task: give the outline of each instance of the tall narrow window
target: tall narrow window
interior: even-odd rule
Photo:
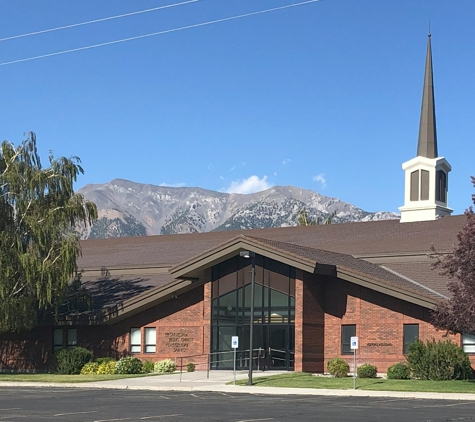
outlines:
[[[145,353],[155,353],[156,351],[156,328],[145,328]]]
[[[421,200],[429,200],[429,191],[430,179],[430,175],[429,171],[425,170],[421,170]]]
[[[419,339],[419,324],[404,324],[403,327],[403,353],[405,354],[409,353],[409,346],[413,343]]]
[[[67,341],[68,347],[72,347],[77,346],[77,329],[68,329],[67,332]]]
[[[463,333],[462,336],[462,344],[464,352],[467,353],[474,354],[475,352],[475,335],[471,334]]]
[[[53,351],[56,351],[62,348],[63,348],[63,329],[61,328],[57,328],[59,329],[54,329],[53,334]]]
[[[342,325],[341,328],[341,353],[344,354],[353,354],[353,350],[351,348],[350,341],[352,336],[356,336],[356,325]]]
[[[419,199],[419,170],[415,171],[410,174],[410,200],[413,201],[418,201]]]
[[[140,328],[131,328],[130,333],[130,349],[131,353],[140,353],[141,351],[141,332]]]
[[[436,200],[442,202],[446,202],[447,180],[447,174],[442,170],[438,170],[436,173]]]

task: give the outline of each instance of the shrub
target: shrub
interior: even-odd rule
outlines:
[[[143,360],[142,372],[145,373],[150,373],[154,372],[154,364],[152,361],[148,360],[144,361]]]
[[[176,367],[175,362],[170,359],[166,359],[154,363],[154,372],[161,373],[170,373],[174,372]]]
[[[124,357],[120,359],[115,363],[115,374],[140,374],[142,370],[142,361],[136,357]]]
[[[101,358],[96,358],[95,361],[96,362],[100,365],[103,363],[107,363],[113,361],[111,362],[115,362],[115,359],[114,359],[110,357],[99,357]]]
[[[390,379],[401,379],[406,380],[411,378],[411,373],[410,369],[408,365],[402,362],[399,362],[389,367],[387,371],[387,378]]]
[[[366,363],[357,368],[357,374],[358,378],[376,378],[377,374],[377,367],[371,364],[367,363]]]
[[[187,372],[194,372],[196,367],[196,365],[194,363],[190,362],[187,365]]]
[[[115,373],[116,363],[114,360],[103,360],[99,365],[97,370],[97,374],[102,375],[110,374],[114,374]]]
[[[80,347],[74,347],[69,349],[62,349],[55,353],[56,372],[60,374],[79,374],[83,366],[87,363],[92,360],[92,353],[88,350],[84,348]]]
[[[335,358],[328,361],[327,366],[328,372],[333,376],[337,378],[342,378],[347,376],[350,369],[349,365],[344,359],[340,358]]]
[[[417,341],[409,346],[409,353],[406,358],[411,371],[414,377],[425,380],[471,379],[473,374],[468,357],[462,348],[453,343],[449,340],[443,341],[438,341],[432,340],[425,343],[421,341]]]
[[[97,374],[98,369],[99,365],[97,362],[87,362],[82,368],[80,372],[81,375],[86,375]]]

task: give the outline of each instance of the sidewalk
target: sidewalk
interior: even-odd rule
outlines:
[[[108,389],[123,389],[138,390],[204,392],[238,393],[280,395],[335,396],[384,397],[425,399],[447,399],[454,400],[475,401],[475,394],[457,393],[404,392],[353,390],[317,389],[305,388],[289,388],[225,385],[233,380],[233,371],[210,371],[208,379],[206,372],[197,371],[189,373],[182,373],[181,382],[179,373],[156,376],[133,378],[87,383],[54,383],[0,382],[0,388],[5,387],[44,387],[67,388]],[[254,378],[285,373],[284,371],[257,372],[257,371],[252,374]],[[237,380],[247,379],[248,375],[247,371],[239,371],[235,374]]]

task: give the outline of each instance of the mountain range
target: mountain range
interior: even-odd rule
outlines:
[[[257,193],[247,194],[230,194],[199,188],[158,186],[147,184],[141,184],[121,179],[116,179],[104,184],[89,184],[77,191],[87,199],[95,202],[98,208],[99,218],[92,227],[81,228],[81,238],[101,238],[202,232],[212,231],[293,226],[298,225],[298,214],[305,208],[307,219],[324,221],[330,217],[332,223],[397,219],[399,215],[392,212],[368,212],[335,198],[327,197],[313,191],[291,186],[276,186]]]

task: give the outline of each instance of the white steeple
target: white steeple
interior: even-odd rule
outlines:
[[[400,207],[402,223],[407,222],[435,220],[446,215],[450,215],[453,210],[447,207],[448,191],[448,174],[451,170],[451,166],[444,157],[438,157],[434,94],[431,45],[431,36],[429,33],[426,60],[421,115],[419,133],[417,157],[406,162],[401,166],[405,172],[405,197],[404,206]]]

